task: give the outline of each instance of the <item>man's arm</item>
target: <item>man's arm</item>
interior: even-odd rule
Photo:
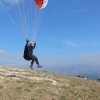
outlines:
[[[35,49],[36,45],[36,43],[34,43],[34,45],[33,49]]]
[[[27,38],[26,40],[26,46],[28,46],[28,44],[29,40]]]

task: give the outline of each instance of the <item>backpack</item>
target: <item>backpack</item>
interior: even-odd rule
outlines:
[[[31,60],[31,59],[28,55],[28,46],[25,46],[24,51],[24,52],[23,56],[25,60]]]

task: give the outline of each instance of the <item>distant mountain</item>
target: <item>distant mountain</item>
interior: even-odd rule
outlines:
[[[79,75],[84,76],[90,79],[97,80],[99,77],[100,79],[100,65],[91,65],[87,64],[89,65],[72,65],[66,66],[56,67],[52,67],[46,68],[43,70],[47,70],[47,71],[56,73],[61,74],[72,76],[74,76]]]

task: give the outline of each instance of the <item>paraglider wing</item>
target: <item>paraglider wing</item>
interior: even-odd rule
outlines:
[[[0,0],[0,13],[2,8],[3,8],[3,9],[6,13],[17,29],[19,34],[20,32],[25,39],[30,37],[32,41],[36,41],[35,40],[37,34],[37,30],[38,31],[41,20],[43,15],[44,9],[41,8],[45,8],[47,6],[48,2],[48,0]]]
[[[34,0],[38,8],[41,9],[46,7],[48,3],[48,0]]]

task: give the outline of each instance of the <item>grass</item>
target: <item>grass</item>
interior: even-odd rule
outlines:
[[[4,87],[0,85],[0,89],[2,89]]]
[[[35,100],[33,97],[31,100]]]
[[[16,86],[15,91],[20,92],[22,91],[22,87],[17,87]]]
[[[46,72],[34,71],[24,69],[20,71],[20,69],[16,70],[8,68],[6,69],[5,70],[6,74],[3,76],[4,70],[0,75],[6,78],[4,79],[2,79],[2,81],[0,85],[0,100],[84,100],[100,100],[100,83],[96,82],[96,81],[79,78],[54,74]],[[12,77],[11,77],[5,76],[7,73],[9,70],[13,72],[15,71],[20,73],[16,74],[16,77],[20,77],[23,79],[21,80],[17,80]],[[52,81],[48,80],[50,79],[56,81],[57,83],[55,86],[54,84],[53,86]],[[37,77],[41,79],[43,80],[34,79],[34,78],[29,79],[29,77]],[[22,74],[22,71],[28,73],[28,75],[26,74]],[[44,79],[46,78],[47,80]]]
[[[31,92],[31,90],[27,88],[25,89],[24,90],[24,91],[29,92]]]
[[[66,97],[65,96],[61,96],[60,99],[61,100],[66,100]]]

